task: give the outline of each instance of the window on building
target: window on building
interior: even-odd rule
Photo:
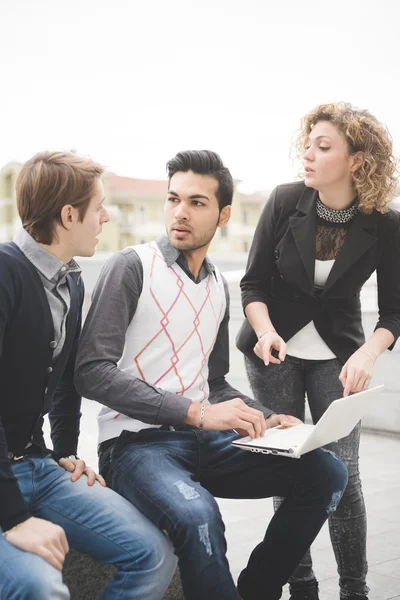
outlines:
[[[147,220],[147,212],[145,207],[141,206],[138,212],[137,221],[138,219],[138,224],[145,224]]]

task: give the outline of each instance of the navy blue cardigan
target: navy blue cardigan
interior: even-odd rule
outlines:
[[[48,413],[51,426],[51,436],[55,455],[59,457],[77,453],[81,399],[75,388],[73,380],[75,359],[81,326],[81,312],[84,290],[81,280],[77,283],[69,275],[67,279],[71,301],[66,327],[66,339],[61,353],[53,366],[53,349],[50,345],[54,338],[53,320],[42,282],[35,268],[13,242],[0,245],[0,526],[4,531],[25,520],[30,516],[11,468],[8,451],[20,456],[30,440],[44,448],[42,428],[44,415]]]

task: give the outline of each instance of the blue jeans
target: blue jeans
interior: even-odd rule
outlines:
[[[29,458],[13,464],[13,470],[27,505],[33,515],[60,525],[65,531],[70,547],[90,555],[101,562],[112,564],[118,569],[101,596],[102,600],[117,599],[157,600],[162,598],[176,567],[176,558],[169,540],[132,505],[109,488],[104,488],[96,482],[92,487],[87,485],[87,479],[84,475],[76,482],[71,482],[71,475],[58,465],[50,456]],[[53,597],[62,599],[70,597],[64,588],[54,597],[47,590],[61,585],[58,572],[36,555],[21,551],[2,538],[0,549],[0,581],[3,586],[5,598],[45,600]],[[39,573],[42,585],[34,596],[29,586]]]
[[[277,412],[288,413],[304,420],[306,394],[314,424],[318,421],[332,401],[343,396],[343,387],[338,378],[342,367],[340,360],[334,359],[321,361],[300,359],[288,355],[282,364],[256,365],[246,357],[245,361],[248,378],[255,398]],[[330,536],[338,567],[341,598],[356,596],[365,599],[369,590],[366,584],[367,567],[366,548],[366,513],[360,478],[358,461],[359,455],[360,423],[349,436],[329,445],[328,448],[340,457],[348,468],[349,480],[348,485],[335,513],[329,519]],[[315,577],[312,567],[311,555],[308,550],[303,559],[290,580],[292,591],[315,583]],[[275,499],[275,507],[279,506],[280,499]]]
[[[215,497],[232,498],[264,498],[278,494],[287,497],[271,521],[264,539],[253,551],[246,567],[240,576],[238,584],[239,592],[244,600],[278,600],[281,596],[283,587],[330,513],[336,508],[347,482],[347,472],[342,462],[330,453],[320,450],[307,454],[299,460],[251,453],[232,446],[232,441],[239,436],[232,432],[213,432],[196,430],[168,431],[160,429],[147,429],[136,433],[125,431],[114,442],[102,444],[100,448],[100,468],[109,485],[134,504],[162,530],[167,530],[178,557],[185,597],[189,600],[237,600],[237,594],[226,557],[225,529]]]
[[[45,560],[37,555],[22,551],[8,542],[0,533],[0,600],[69,600],[70,596],[67,587],[63,584],[61,572],[52,566]]]

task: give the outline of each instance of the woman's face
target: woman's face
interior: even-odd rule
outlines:
[[[314,126],[310,133],[306,151],[303,156],[305,175],[305,185],[313,188],[319,191],[323,191],[340,187],[344,185],[352,186],[352,173],[358,166],[360,157],[349,155],[347,143],[343,134],[329,121],[318,121]]]

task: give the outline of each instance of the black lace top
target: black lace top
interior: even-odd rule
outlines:
[[[317,217],[316,224],[316,259],[323,261],[336,259],[345,240],[348,231],[358,211],[357,205],[355,201],[349,208],[341,210],[336,210],[326,207],[318,198],[316,206]]]

